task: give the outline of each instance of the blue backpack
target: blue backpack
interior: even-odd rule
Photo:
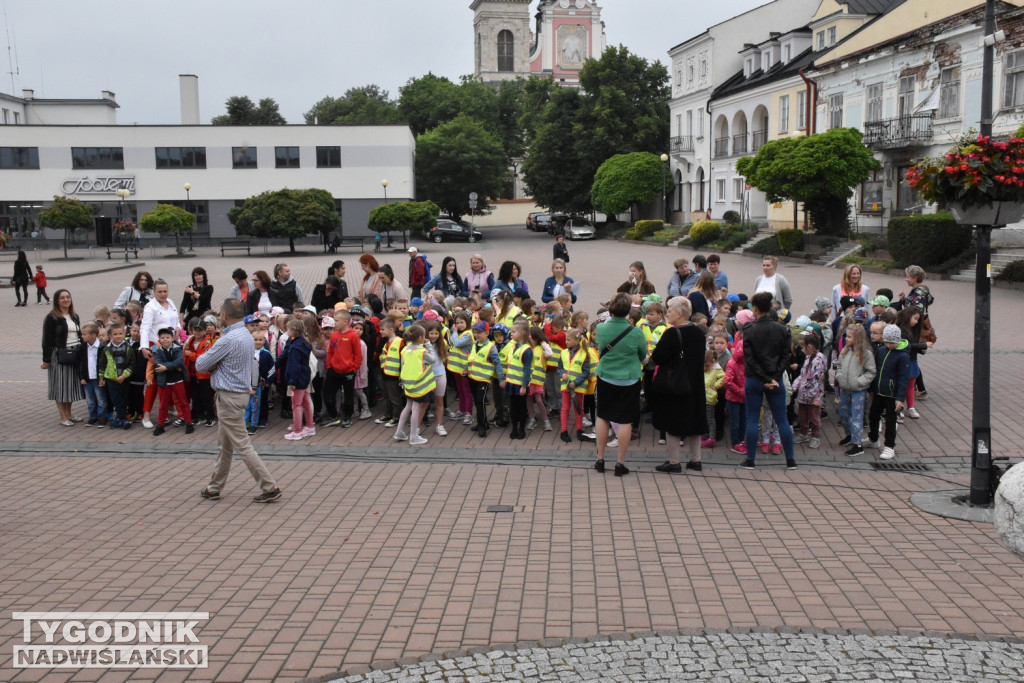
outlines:
[[[425,255],[420,255],[416,258],[422,259],[424,266],[424,281],[429,282],[432,276],[432,265],[427,259]]]

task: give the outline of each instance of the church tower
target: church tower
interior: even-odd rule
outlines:
[[[496,84],[503,80],[512,80],[518,77],[527,77],[530,73],[530,54],[532,47],[532,36],[530,30],[530,0],[473,0],[470,8],[474,13],[474,76],[485,83]]]
[[[600,57],[606,46],[606,38],[601,13],[596,0],[540,0],[537,12],[537,36],[535,49],[531,55],[530,71],[535,74],[549,75],[558,83],[564,85],[577,85],[579,81],[579,72],[585,60]]]

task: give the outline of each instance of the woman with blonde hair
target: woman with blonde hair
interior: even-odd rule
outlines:
[[[862,279],[862,268],[857,264],[848,264],[844,270],[839,283],[834,286],[832,294],[832,308],[836,315],[840,310],[840,301],[843,296],[857,297],[861,297],[863,302],[857,305],[863,305],[870,300],[870,288],[863,284]]]

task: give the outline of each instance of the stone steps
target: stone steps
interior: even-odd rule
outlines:
[[[997,253],[993,253],[991,257],[991,274],[993,277],[999,274],[1006,265],[1013,261],[1020,260],[1024,260],[1024,251],[1018,250],[1008,250]],[[976,278],[975,266],[963,269],[950,277],[953,281],[974,282]]]
[[[833,267],[838,260],[863,248],[859,243],[850,241],[844,241],[834,247],[820,257],[811,262],[817,265],[821,265],[827,267]]]

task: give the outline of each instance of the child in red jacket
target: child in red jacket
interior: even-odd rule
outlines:
[[[360,335],[350,327],[351,315],[347,310],[340,310],[335,313],[335,329],[327,345],[326,372],[323,388],[324,395],[323,400],[327,416],[321,426],[330,426],[339,425],[345,428],[351,427],[354,408],[355,377],[362,364],[362,348]],[[339,417],[337,409],[336,397],[339,390],[343,390],[343,415]]]
[[[46,292],[47,282],[46,276],[42,265],[36,265],[36,272],[33,278],[37,291],[37,304],[41,304],[44,298],[47,304],[51,302]]]

